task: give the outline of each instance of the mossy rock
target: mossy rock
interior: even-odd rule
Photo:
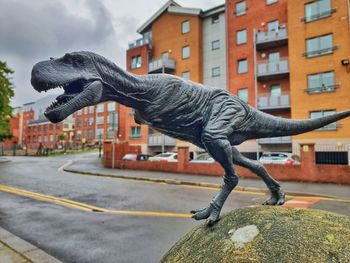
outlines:
[[[261,262],[274,263],[301,262],[320,263],[324,262],[331,263],[350,263],[350,217],[319,210],[260,206],[258,207],[248,207],[237,209],[223,216],[219,222],[213,227],[207,227],[203,225],[196,227],[177,242],[162,258],[161,262],[202,263],[233,262]]]

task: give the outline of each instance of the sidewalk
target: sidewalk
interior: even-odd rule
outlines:
[[[67,165],[63,169],[64,171],[91,175],[143,180],[159,182],[163,182],[171,184],[178,184],[195,185],[219,188],[222,182],[222,177],[182,174],[147,171],[116,169],[104,168],[101,163],[101,160],[95,157],[92,157],[79,159]],[[280,182],[282,188],[287,194],[294,195],[309,195],[329,197],[350,198],[350,185],[341,185],[317,183],[293,182]],[[240,178],[239,183],[236,189],[243,191],[254,191],[265,192],[268,190],[262,180],[256,179]]]
[[[40,249],[25,241],[16,236],[11,233],[0,227],[0,262],[3,263],[60,263],[62,262],[49,255]]]

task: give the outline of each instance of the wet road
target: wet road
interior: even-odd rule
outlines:
[[[12,193],[0,191],[0,226],[20,237],[39,247],[63,262],[114,262],[158,262],[161,257],[176,241],[193,227],[200,224],[185,215],[192,209],[206,206],[217,190],[128,180],[79,175],[58,171],[59,167],[69,160],[76,158],[85,158],[79,155],[47,158],[25,157],[11,158],[12,162],[0,164],[0,184],[5,190],[7,186],[13,187]],[[261,203],[266,197],[260,194],[234,193],[230,197],[225,206],[223,212],[239,207]],[[79,208],[40,198],[35,198],[35,193],[56,197],[62,200],[71,200],[105,209],[114,213],[97,212],[85,211]],[[26,196],[21,195],[21,190],[29,191]],[[132,211],[140,211],[136,216]],[[86,158],[92,158],[88,153]],[[148,215],[150,211],[155,213]]]

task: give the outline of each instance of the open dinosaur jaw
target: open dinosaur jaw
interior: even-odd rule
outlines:
[[[64,119],[76,111],[88,105],[85,105],[87,100],[86,97],[88,97],[91,92],[90,89],[91,84],[95,82],[93,81],[79,80],[75,80],[69,83],[58,85],[54,87],[47,86],[47,90],[52,89],[62,88],[64,91],[64,93],[56,97],[56,100],[51,103],[52,104],[45,109],[44,115],[52,122],[56,123]]]

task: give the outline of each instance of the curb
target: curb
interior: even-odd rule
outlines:
[[[51,256],[42,250],[28,242],[16,236],[4,229],[0,227],[0,242],[11,250],[13,251],[22,257],[26,260],[33,263],[62,263],[62,262],[55,258]]]
[[[167,179],[157,178],[141,177],[133,176],[119,175],[104,173],[83,171],[66,168],[70,164],[65,167],[62,170],[66,172],[95,176],[107,177],[114,178],[132,180],[147,181],[157,183],[164,183],[174,185],[198,186],[201,187],[215,188],[220,189],[222,184],[209,183],[201,182],[194,182],[175,179]],[[339,198],[339,197],[321,194],[313,193],[306,193],[290,191],[285,191],[286,195],[296,196],[300,196],[315,197],[315,196],[327,198]],[[268,189],[252,187],[236,186],[235,190],[246,192],[252,192],[263,193],[268,194],[269,193]]]

